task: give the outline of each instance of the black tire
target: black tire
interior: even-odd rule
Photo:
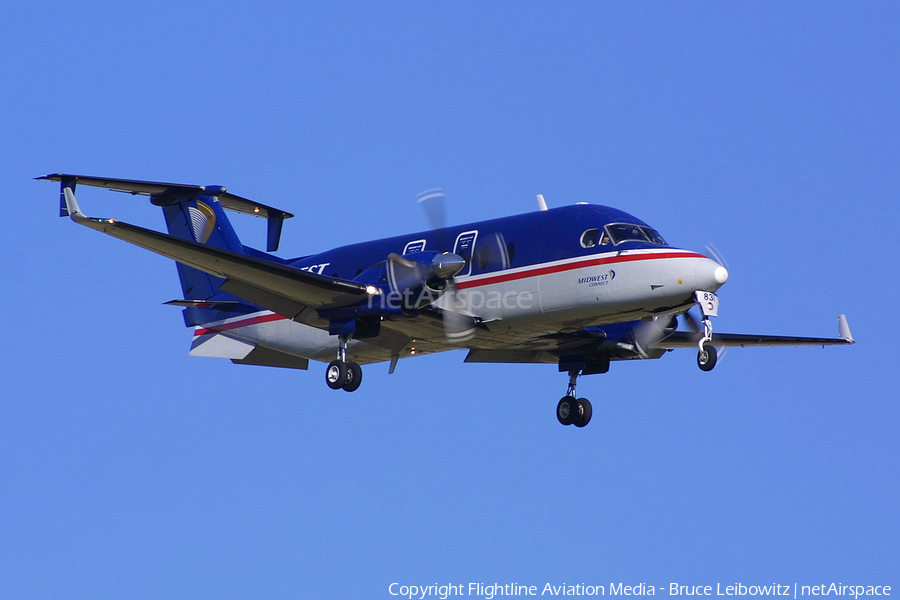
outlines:
[[[348,371],[347,363],[339,360],[335,360],[330,363],[326,369],[325,377],[328,387],[335,390],[340,389],[346,384]]]
[[[343,387],[344,390],[348,392],[352,392],[358,389],[362,380],[362,368],[356,363],[351,361],[346,363],[347,369],[346,382]]]
[[[571,425],[579,415],[579,409],[578,404],[574,397],[570,396],[565,396],[558,402],[556,413],[558,421],[563,425]]]
[[[578,398],[577,403],[581,406],[580,415],[574,421],[574,425],[579,428],[584,427],[590,422],[592,415],[592,406],[589,400],[585,398]]]
[[[697,361],[699,368],[704,371],[711,371],[715,366],[717,362],[717,351],[714,346],[707,344],[704,345],[704,349],[698,352]]]

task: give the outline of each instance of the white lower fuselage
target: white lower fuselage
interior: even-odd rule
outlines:
[[[634,320],[685,309],[692,304],[694,291],[714,291],[725,281],[719,264],[694,252],[667,247],[612,252],[520,267],[492,273],[458,277],[459,299],[465,303],[465,311],[478,318],[484,325],[476,330],[474,338],[463,344],[453,345],[443,338],[438,328],[408,327],[400,318],[390,324],[404,331],[411,341],[405,347],[389,349],[367,343],[365,339],[351,341],[348,350],[351,356],[358,356],[361,363],[389,360],[394,353],[400,358],[459,347],[488,349],[515,346],[549,334],[574,331],[588,327]],[[216,332],[231,339],[324,363],[333,360],[338,349],[338,338],[321,329],[289,320],[268,310],[199,326],[195,330],[195,340]],[[442,298],[435,305],[441,307]]]

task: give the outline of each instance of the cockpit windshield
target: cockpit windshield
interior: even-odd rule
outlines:
[[[662,245],[668,245],[665,241],[655,229],[649,227],[632,224],[623,224],[608,224],[605,228],[615,245],[627,241],[647,242]]]

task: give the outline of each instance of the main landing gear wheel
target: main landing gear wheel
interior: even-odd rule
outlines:
[[[558,421],[563,425],[572,425],[575,421],[576,417],[580,416],[577,402],[575,398],[571,396],[564,396],[559,402],[557,406],[556,413]]]
[[[362,380],[362,368],[356,363],[351,361],[346,363],[347,369],[346,381],[343,387],[344,390],[348,392],[352,392],[358,389]]]
[[[712,370],[715,366],[717,362],[717,351],[715,347],[711,345],[704,345],[703,349],[698,352],[697,363],[700,369],[707,372]]]
[[[590,422],[592,415],[592,404],[585,398],[578,398],[576,401],[579,406],[579,414],[573,423],[577,428],[585,427]]]
[[[358,389],[362,380],[362,369],[357,363],[347,360],[347,347],[350,340],[350,335],[341,335],[339,338],[338,355],[335,361],[330,362],[326,369],[325,376],[327,386],[333,390],[342,389],[348,392],[352,392]]]
[[[356,362],[346,362],[339,360],[335,360],[328,364],[326,371],[326,383],[328,387],[335,390],[340,389],[350,392],[357,390],[361,384],[362,378],[362,369]]]
[[[566,394],[559,402],[557,406],[556,413],[558,421],[563,425],[574,425],[580,428],[585,426],[590,422],[592,415],[592,407],[590,402],[585,398],[580,398],[576,399],[576,384],[577,378],[580,374],[580,370],[571,370],[569,373],[569,383]]]
[[[348,364],[340,360],[333,360],[328,366],[325,373],[326,383],[328,387],[335,390],[343,388],[347,382],[348,368]]]
[[[574,425],[579,428],[585,426],[590,422],[592,414],[592,404],[585,398],[576,399],[572,396],[565,396],[559,401],[556,412],[558,421],[563,425]]]

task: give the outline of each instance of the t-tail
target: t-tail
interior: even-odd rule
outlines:
[[[259,310],[256,306],[221,290],[226,279],[213,274],[207,265],[219,249],[231,256],[242,255],[251,261],[263,260],[281,263],[280,259],[242,245],[225,212],[229,210],[266,218],[268,222],[267,251],[277,251],[284,219],[294,216],[289,213],[230,194],[221,186],[201,186],[94,177],[65,174],[52,174],[38,179],[59,181],[61,185],[60,196],[60,215],[118,238],[175,259],[184,298],[168,302],[184,307],[185,324],[189,327]],[[151,203],[162,208],[169,236],[110,219],[98,219],[87,217],[81,212],[74,194],[77,183],[131,194],[149,196]],[[195,268],[184,257],[194,257],[200,261]],[[203,245],[208,249],[202,252],[195,244]],[[186,240],[188,244],[179,244],[178,240]]]

